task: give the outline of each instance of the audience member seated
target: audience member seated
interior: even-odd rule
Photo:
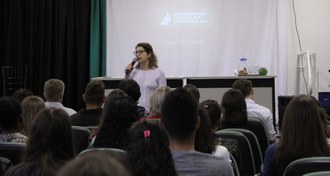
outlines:
[[[0,130],[1,128],[0,141],[3,142],[9,142],[24,143],[28,140],[26,136],[21,134],[20,132],[22,129],[23,124],[21,115],[22,111],[20,103],[16,98],[9,96],[5,96],[0,98]]]
[[[161,106],[163,102],[165,97],[171,90],[169,87],[163,86],[162,87],[158,87],[153,93],[151,96],[150,101],[150,115],[147,117],[141,119],[142,121],[147,120],[152,121],[157,120],[160,124],[161,122]]]
[[[236,89],[230,89],[223,95],[221,103],[221,108],[222,116],[220,120],[220,125],[219,129],[234,128],[240,128],[247,129],[248,125],[248,120],[247,116],[246,103],[244,99],[244,97],[240,91]],[[237,143],[235,140],[229,139],[221,139],[221,143],[226,147],[235,158],[239,157],[239,153]]]
[[[192,95],[195,99],[197,102],[198,104],[200,100],[200,93],[198,89],[195,85],[191,84],[187,84],[184,86],[182,87],[188,91],[188,92],[192,94]]]
[[[232,168],[229,161],[223,158],[200,152],[194,150],[196,131],[200,125],[197,109],[198,104],[191,94],[186,90],[182,88],[177,88],[169,93],[165,98],[162,107],[161,115],[163,120],[163,123],[169,137],[170,147],[177,172],[181,176],[190,175],[188,176],[201,175],[216,176],[223,175],[234,175]]]
[[[221,112],[221,108],[219,104],[216,100],[210,99],[201,102],[201,104],[209,113],[210,124],[212,132],[214,133],[219,130],[220,126]],[[237,147],[237,141],[236,141],[232,139],[228,139],[224,140],[225,139],[216,138],[217,142],[217,145],[225,146],[228,152],[229,150],[230,152],[230,153],[235,155],[236,158],[238,156]],[[217,150],[212,154],[216,155],[220,155]],[[220,152],[225,150],[219,150]]]
[[[220,123],[220,129],[231,128],[242,128],[246,129],[247,127],[248,120],[247,115],[246,103],[243,94],[237,89],[228,89],[230,90],[226,91],[222,98],[221,104],[222,112],[222,117]]]
[[[104,102],[105,96],[105,88],[103,82],[98,80],[93,80],[87,84],[84,94],[83,93],[82,98],[86,105],[86,108],[81,110],[77,113],[71,116],[71,125],[74,126],[97,126],[102,112],[102,106]]]
[[[211,128],[209,113],[204,107],[200,105],[198,108],[198,113],[200,120],[200,126],[197,131],[196,133],[195,146],[195,150],[204,153],[213,154],[216,156],[221,157],[229,161],[230,161],[230,156],[226,147],[220,145],[220,141],[218,139],[215,135]]]
[[[127,167],[123,164],[116,158],[114,156],[107,153],[89,153],[75,159],[66,164],[65,166],[61,168],[57,175],[58,176],[131,176],[131,175]]]
[[[131,165],[131,170],[133,171],[133,175],[152,175],[156,176],[158,175],[171,176],[175,176],[177,175],[171,154],[169,147],[169,141],[166,132],[163,130],[156,124],[151,123],[147,121],[141,122],[139,121],[134,123],[128,131],[129,140],[129,144],[127,150],[127,155],[128,161]]]
[[[273,118],[273,114],[272,113],[269,109],[254,102],[253,98],[254,94],[254,89],[253,91],[252,83],[250,80],[242,79],[238,79],[233,83],[232,88],[240,90],[245,98],[248,116],[248,117],[252,117],[257,118],[263,121],[264,124],[268,133],[268,137],[270,142],[271,143],[275,142],[276,136],[276,132],[274,128]]]
[[[22,104],[22,110],[23,128],[23,134],[27,136],[29,136],[29,132],[32,122],[34,119],[37,113],[44,109],[45,108],[45,104],[43,99],[41,97],[37,96],[29,96],[24,99],[21,104]]]
[[[32,96],[33,94],[31,91],[25,88],[21,88],[17,90],[11,95],[14,97],[18,99],[20,103],[21,102],[25,99],[23,98],[25,98],[29,96]]]
[[[92,141],[90,147],[97,148],[116,148],[124,150],[126,149],[128,144],[127,137],[127,131],[132,124],[137,120],[137,104],[124,92],[115,88],[106,98],[104,107],[103,112],[101,116],[100,123],[96,135]]]
[[[119,89],[123,91],[129,96],[138,104],[138,100],[139,100],[141,96],[140,87],[138,83],[135,80],[131,79],[122,79],[119,85]],[[139,119],[147,116],[148,115],[144,107],[140,106],[136,106],[138,107],[138,117]]]
[[[46,108],[37,114],[30,129],[29,135],[30,133],[29,139],[27,143],[27,147],[25,152],[23,162],[15,166],[6,172],[6,176],[29,176],[33,175],[38,176],[55,176],[59,169],[68,161],[74,158],[73,146],[72,141],[72,134],[70,122],[68,114],[64,110],[51,108],[49,109]]]
[[[52,107],[53,108],[59,108],[65,110],[68,114],[70,116],[76,113],[76,111],[70,108],[66,107],[64,107],[62,103],[64,94],[65,86],[64,82],[62,80],[56,79],[50,79],[46,81],[44,85],[44,90],[43,94],[46,100],[45,105],[48,108]]]
[[[221,112],[221,108],[219,104],[216,100],[210,99],[209,99],[200,103],[201,107],[202,106],[208,111],[210,122],[212,132],[215,133],[217,131],[218,131],[220,124]]]
[[[317,105],[311,96],[307,95],[298,95],[293,98],[289,103],[285,110],[283,118],[282,131],[281,137],[277,143],[270,145],[266,152],[266,155],[264,160],[263,173],[264,176],[274,175],[275,176],[279,176],[283,174],[286,167],[293,161],[298,159],[307,157],[330,156],[330,150],[328,145],[326,141],[326,137],[324,128]]]

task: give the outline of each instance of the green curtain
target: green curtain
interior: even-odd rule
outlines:
[[[106,72],[106,0],[91,0],[91,21],[90,42],[90,77],[93,78],[91,77],[105,76]]]

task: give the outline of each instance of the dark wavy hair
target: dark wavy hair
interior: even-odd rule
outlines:
[[[37,114],[34,120],[30,129],[29,136],[23,162],[19,164],[10,170],[5,175],[30,175],[45,176],[43,175],[51,176],[56,175],[58,169],[64,165],[68,161],[74,158],[74,154],[72,132],[71,126],[68,114],[64,110],[60,109],[49,108],[45,108]]]
[[[276,156],[278,160],[283,166],[287,166],[291,162],[298,159],[306,157],[319,156],[330,156],[330,152],[329,147],[326,140],[326,136],[322,120],[320,116],[320,112],[318,107],[315,101],[311,96],[307,95],[300,95],[294,97],[289,103],[284,113],[283,119],[282,130],[282,134],[280,139],[277,145],[277,149]]]
[[[119,89],[114,89],[114,90],[110,92],[107,96],[104,101],[104,107],[106,107],[110,100],[113,96],[129,97],[128,96],[124,91],[123,91]],[[103,108],[100,118],[100,120],[98,126],[98,127],[95,132],[96,132],[96,135],[100,130],[100,129],[102,126],[104,121],[105,115],[106,114],[108,109]]]
[[[21,88],[17,90],[11,95],[14,97],[18,99],[20,103],[21,102],[26,98],[26,97],[34,95],[33,94],[33,92],[25,88]]]
[[[241,125],[247,123],[247,111],[246,102],[244,97],[240,90],[236,89],[230,89],[222,96],[221,106],[223,114],[220,124],[221,128],[225,128],[230,127],[237,125]]]
[[[137,102],[139,99],[141,95],[140,88],[139,84],[134,80],[132,79],[124,79],[120,81],[119,85],[119,89],[124,91],[129,96],[131,96],[133,100]]]
[[[198,113],[200,120],[200,125],[196,132],[195,143],[195,150],[200,152],[205,153],[212,154],[214,151],[217,143],[216,138],[214,133],[212,132],[210,123],[209,114],[207,110],[202,106],[200,105],[198,108]]]
[[[15,98],[10,96],[5,96],[0,98],[0,131],[13,131],[17,132],[21,130],[22,124],[22,118],[21,116],[22,110],[20,102]]]
[[[128,162],[131,164],[134,175],[155,176],[153,175],[164,176],[173,176],[177,175],[169,147],[169,140],[165,131],[160,127],[156,124],[150,123],[146,121],[141,122],[139,121],[132,125],[128,132],[129,138],[129,145],[127,149],[127,154]]]
[[[101,116],[102,118],[98,133],[93,146],[97,148],[104,147],[126,149],[128,143],[127,140],[127,131],[130,126],[136,121],[137,117],[137,105],[134,100],[133,100],[125,94],[120,93],[118,94],[112,94],[108,96],[105,103],[104,108],[103,114]]]

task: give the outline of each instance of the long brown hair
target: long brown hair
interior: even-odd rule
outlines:
[[[22,102],[22,114],[23,124],[24,126],[23,131],[26,136],[29,136],[29,131],[32,124],[32,122],[38,112],[45,108],[45,104],[43,99],[41,97],[37,96],[27,96]]]
[[[243,95],[240,90],[236,89],[229,89],[223,96],[222,98],[221,105],[223,116],[222,116],[220,124],[221,128],[227,128],[231,126],[237,125],[241,125],[247,123],[247,111],[245,99]]]
[[[326,141],[326,137],[325,132],[320,116],[319,110],[316,103],[311,96],[307,95],[300,95],[293,98],[288,105],[285,111],[283,119],[282,131],[282,135],[277,146],[277,158],[279,162],[285,166],[294,160],[306,157],[319,156],[330,156],[330,151]]]
[[[60,109],[49,108],[45,108],[38,113],[33,121],[32,125],[30,129],[30,135],[28,140],[23,162],[10,169],[5,175],[20,175],[25,176],[29,175],[44,176],[42,175],[52,176],[56,175],[58,169],[64,165],[68,161],[74,158],[72,130],[68,114],[64,110]]]

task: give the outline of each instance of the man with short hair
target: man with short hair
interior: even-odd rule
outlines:
[[[62,103],[64,94],[65,86],[64,82],[62,80],[56,79],[50,79],[46,81],[44,85],[44,90],[43,94],[46,100],[45,104],[46,108],[60,108],[66,111],[68,114],[70,116],[76,113],[76,111],[70,108],[66,107],[64,107]]]
[[[231,165],[225,158],[215,156],[208,154],[195,151],[194,147],[196,131],[199,128],[200,122],[197,111],[198,104],[191,94],[186,90],[182,88],[178,88],[166,95],[166,96],[161,109],[161,115],[163,119],[164,126],[168,134],[170,143],[170,147],[177,172],[181,176],[192,176],[196,175],[215,176],[230,176],[234,175]]]
[[[187,84],[184,86],[182,87],[187,90],[187,91],[191,93],[198,103],[199,103],[200,97],[200,93],[198,89],[195,85],[191,84]]]
[[[81,110],[77,113],[71,116],[71,125],[76,126],[97,126],[102,112],[102,106],[104,102],[105,98],[105,87],[103,82],[99,80],[91,80],[86,86],[84,94],[83,93],[82,98],[86,105],[86,108]]]
[[[269,109],[254,102],[253,97],[254,93],[252,83],[250,80],[244,79],[238,79],[233,83],[232,88],[240,90],[245,98],[247,108],[248,116],[249,117],[253,117],[262,120],[266,128],[268,135],[269,140],[272,144],[274,142],[276,137],[276,133],[274,129],[273,120],[273,115],[271,111]]]

